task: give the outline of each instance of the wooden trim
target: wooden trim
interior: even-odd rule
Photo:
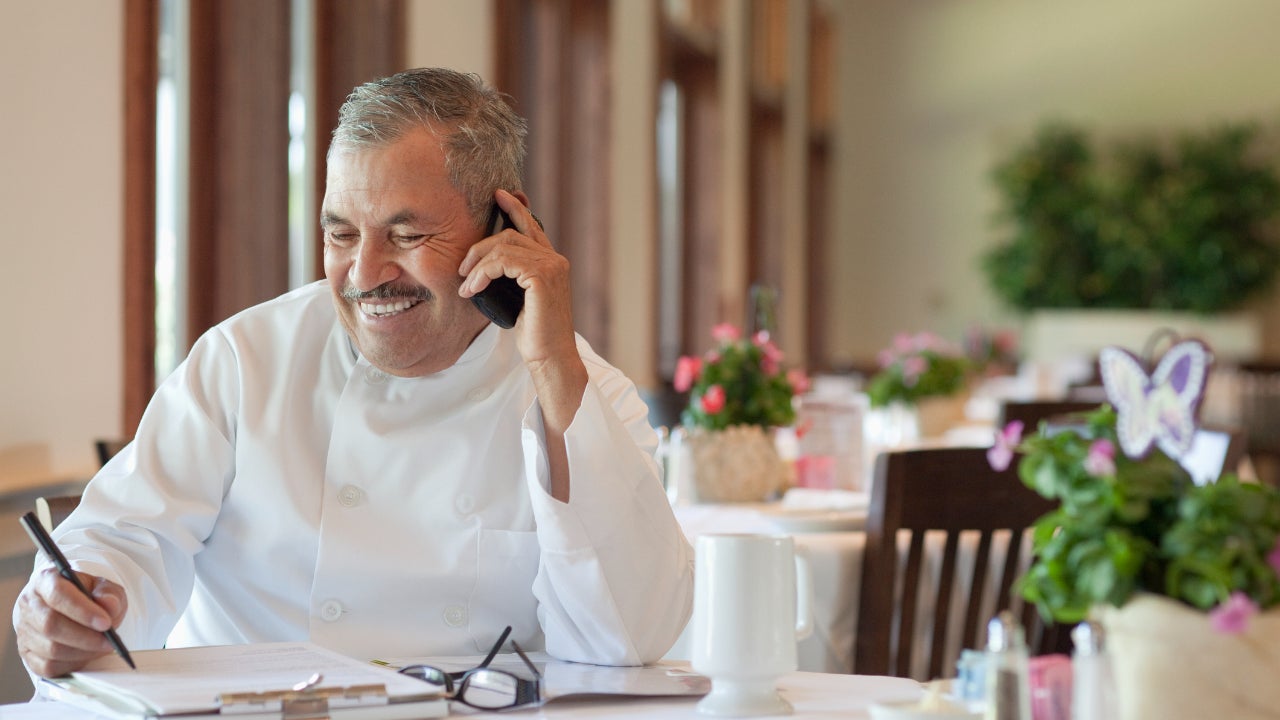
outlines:
[[[288,287],[288,100],[290,92],[290,0],[237,0],[230,2],[191,3],[190,170],[188,180],[189,225],[188,328],[192,339],[236,312],[280,294]]]
[[[124,314],[123,319],[123,394],[121,426],[124,435],[131,437],[153,392],[155,384],[155,303],[156,91],[158,80],[158,0],[125,0],[124,103],[125,120],[123,267]]]
[[[357,85],[405,70],[406,56],[405,20],[406,10],[404,0],[363,0],[357,3],[346,0],[314,0],[314,72],[316,160],[314,180],[315,196],[313,207],[321,208],[327,177],[326,155],[333,130],[337,126],[338,111],[348,95]],[[307,218],[307,232],[315,248],[315,274],[323,278],[323,240],[318,217]]]
[[[603,355],[609,353],[611,305],[609,236],[611,72],[609,50],[609,4],[593,0],[536,0],[532,2],[496,1],[495,86],[510,95],[514,109],[529,121],[528,154],[524,182],[531,201],[555,247],[571,262],[574,327]]]

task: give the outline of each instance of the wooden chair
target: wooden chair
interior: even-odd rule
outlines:
[[[1020,613],[1032,653],[1065,650],[1068,633],[1058,626],[1045,628],[1033,606],[1011,596],[1013,582],[1026,565],[1021,548],[1030,524],[1056,506],[1022,484],[1013,466],[1000,473],[989,467],[984,447],[919,449],[884,453],[878,457],[867,526],[854,653],[854,673],[912,677],[914,645],[922,642],[927,672],[919,681],[942,677],[951,670],[961,648],[978,648],[985,637],[985,625],[996,612],[1009,607]],[[992,567],[993,536],[999,531],[1009,531],[1008,549],[998,570],[998,593],[984,602],[984,590],[996,580],[997,568]],[[925,565],[935,558],[940,569],[934,592],[922,591],[922,578],[933,571]],[[928,636],[917,637],[916,619],[920,611],[933,616]],[[968,571],[959,569],[963,532],[966,559],[972,549],[973,563]],[[961,622],[958,647],[947,648],[956,622]],[[958,604],[952,594],[967,586],[967,598]],[[905,565],[901,562],[900,544],[908,537]],[[952,617],[953,605],[963,604],[961,617]],[[932,532],[926,545],[926,531],[945,533],[945,543]]]
[[[1041,421],[1081,412],[1096,410],[1103,403],[1083,400],[1068,399],[1064,400],[1007,401],[1002,404],[1000,421],[998,427],[1002,428],[1010,422],[1020,419],[1024,424],[1024,433],[1030,434],[1036,431]]]
[[[100,467],[105,466],[109,460],[128,444],[129,439],[107,438],[98,438],[94,443]]]

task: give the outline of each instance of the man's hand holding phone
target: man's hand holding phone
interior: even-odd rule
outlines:
[[[459,274],[465,277],[459,289],[460,296],[470,298],[500,277],[512,278],[524,291],[524,306],[514,326],[517,347],[533,379],[541,408],[551,468],[551,495],[563,501],[568,501],[569,487],[567,464],[564,457],[563,434],[575,417],[587,384],[587,371],[578,353],[571,306],[570,268],[567,259],[556,252],[541,226],[528,209],[526,196],[499,190],[494,194],[497,203],[512,225],[482,239],[470,248],[459,268]]]

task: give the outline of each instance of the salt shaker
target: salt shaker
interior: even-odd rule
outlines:
[[[1114,720],[1117,716],[1115,691],[1109,657],[1105,647],[1105,638],[1101,625],[1092,621],[1086,621],[1078,624],[1072,631],[1074,650],[1072,661],[1073,679],[1072,720]]]
[[[985,720],[1032,720],[1031,710],[1028,665],[1028,651],[1023,630],[1010,611],[1005,610],[989,621],[987,635],[986,682],[986,704]]]

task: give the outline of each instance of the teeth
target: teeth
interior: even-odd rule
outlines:
[[[383,316],[404,311],[415,305],[416,301],[408,299],[388,304],[360,303],[360,308],[363,313],[367,315],[378,316]]]

